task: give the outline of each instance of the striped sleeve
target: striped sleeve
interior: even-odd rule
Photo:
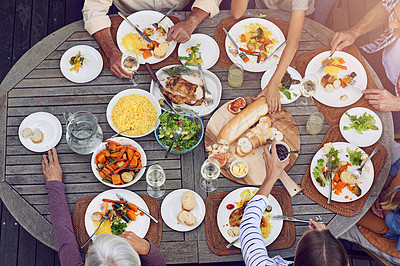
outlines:
[[[244,261],[246,266],[265,265],[288,265],[292,263],[284,260],[279,256],[271,258],[268,255],[261,232],[260,228],[260,224],[262,215],[268,204],[267,197],[260,195],[256,195],[251,199],[246,208],[244,212],[240,226],[240,235],[241,249]]]

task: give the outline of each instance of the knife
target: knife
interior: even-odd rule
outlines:
[[[329,204],[331,203],[332,191],[332,158],[334,156],[329,157],[327,166],[327,170],[329,181],[329,195],[327,203]]]
[[[158,223],[158,220],[154,218],[151,214],[142,208],[135,204],[137,206],[138,210],[139,210],[149,217],[152,220],[156,223]],[[131,203],[129,202],[124,198],[117,193],[116,194],[117,198],[119,198],[119,200],[124,201],[126,201],[127,203]]]
[[[327,65],[330,60],[335,52],[336,51],[332,52],[323,64],[317,71],[316,73],[317,75],[321,73],[322,73],[322,72]]]
[[[282,47],[283,47],[284,43],[285,45],[287,41],[286,40],[281,44],[267,57],[262,63],[264,63],[269,59]]]
[[[129,25],[133,27],[140,36],[144,38],[146,42],[151,43],[153,43],[153,41],[139,29],[130,21],[120,12],[118,12],[118,15],[122,17]]]
[[[224,31],[230,40],[234,45],[238,51],[240,57],[245,63],[249,61],[249,59],[245,54],[244,52],[240,51],[238,46],[235,41],[225,28],[223,28]]]
[[[232,246],[239,240],[240,240],[240,237],[237,237],[237,238],[230,242],[226,247],[226,248],[230,248]]]
[[[287,216],[283,215],[272,215],[271,218],[274,219],[279,219],[287,221],[300,222],[306,223],[310,223],[310,221],[302,220]]]

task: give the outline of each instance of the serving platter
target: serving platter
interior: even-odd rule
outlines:
[[[229,147],[228,153],[246,161],[249,167],[249,172],[244,178],[236,178],[231,174],[228,166],[221,169],[221,174],[231,180],[243,184],[260,186],[264,180],[266,172],[265,165],[262,155],[263,153],[263,146],[253,149],[249,154],[244,157],[240,157],[236,156],[235,151],[237,141],[236,139]],[[283,133],[284,135],[283,141],[288,144],[291,150],[300,150],[300,137],[297,125],[290,113],[283,108],[282,111],[272,114],[267,115],[272,121],[272,126]],[[229,103],[228,101],[218,109],[217,109],[208,122],[205,134],[205,145],[206,147],[217,143],[217,137],[220,131],[225,124],[232,119],[235,115],[229,112],[227,107]],[[286,173],[293,166],[299,154],[291,154],[289,158],[289,164],[285,169]],[[252,97],[245,97],[247,106],[253,102]],[[244,136],[244,135],[251,130],[248,130],[241,135]],[[267,144],[271,142],[272,141],[268,141]]]

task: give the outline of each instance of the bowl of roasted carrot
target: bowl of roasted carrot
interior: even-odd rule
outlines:
[[[147,161],[145,153],[141,146],[133,140],[123,137],[118,137],[109,139],[102,142],[92,155],[91,162],[92,170],[97,179],[105,185],[118,188],[130,186],[138,181],[145,172],[145,168],[137,169],[147,164]]]

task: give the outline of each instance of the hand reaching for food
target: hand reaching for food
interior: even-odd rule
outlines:
[[[125,238],[136,252],[140,255],[146,255],[149,253],[150,249],[150,243],[145,239],[141,238],[131,231],[125,231],[119,236]]]
[[[351,30],[346,30],[348,31],[337,32],[333,35],[332,40],[330,44],[331,48],[331,53],[332,53],[337,50],[339,51],[346,47],[350,46],[350,45],[354,44],[355,41],[357,37]]]
[[[279,84],[276,87],[275,85],[271,85],[271,82],[254,98],[257,99],[261,97],[265,97],[266,100],[268,105],[269,111],[270,113],[274,113],[280,111],[281,111],[281,107],[279,89],[278,90]]]
[[[325,229],[326,229],[326,227],[324,223],[317,222],[311,219],[310,218],[310,222],[308,226],[309,228],[309,230],[314,230],[321,231]]]
[[[184,43],[190,40],[192,32],[193,32],[196,27],[189,21],[185,20],[185,21],[178,22],[178,23],[171,27],[168,31],[167,37],[166,41],[175,41],[179,43]]]
[[[278,156],[277,154],[276,147],[276,140],[275,138],[272,142],[271,147],[271,152],[269,152],[269,148],[266,144],[264,147],[264,151],[263,156],[266,168],[266,178],[274,178],[275,180],[276,181],[284,169],[289,163],[289,160],[287,160],[281,161]]]
[[[58,181],[62,182],[62,169],[59,162],[57,153],[55,148],[53,147],[52,149],[48,151],[48,159],[44,153],[42,163],[43,174],[45,178],[46,182],[53,181]]]

